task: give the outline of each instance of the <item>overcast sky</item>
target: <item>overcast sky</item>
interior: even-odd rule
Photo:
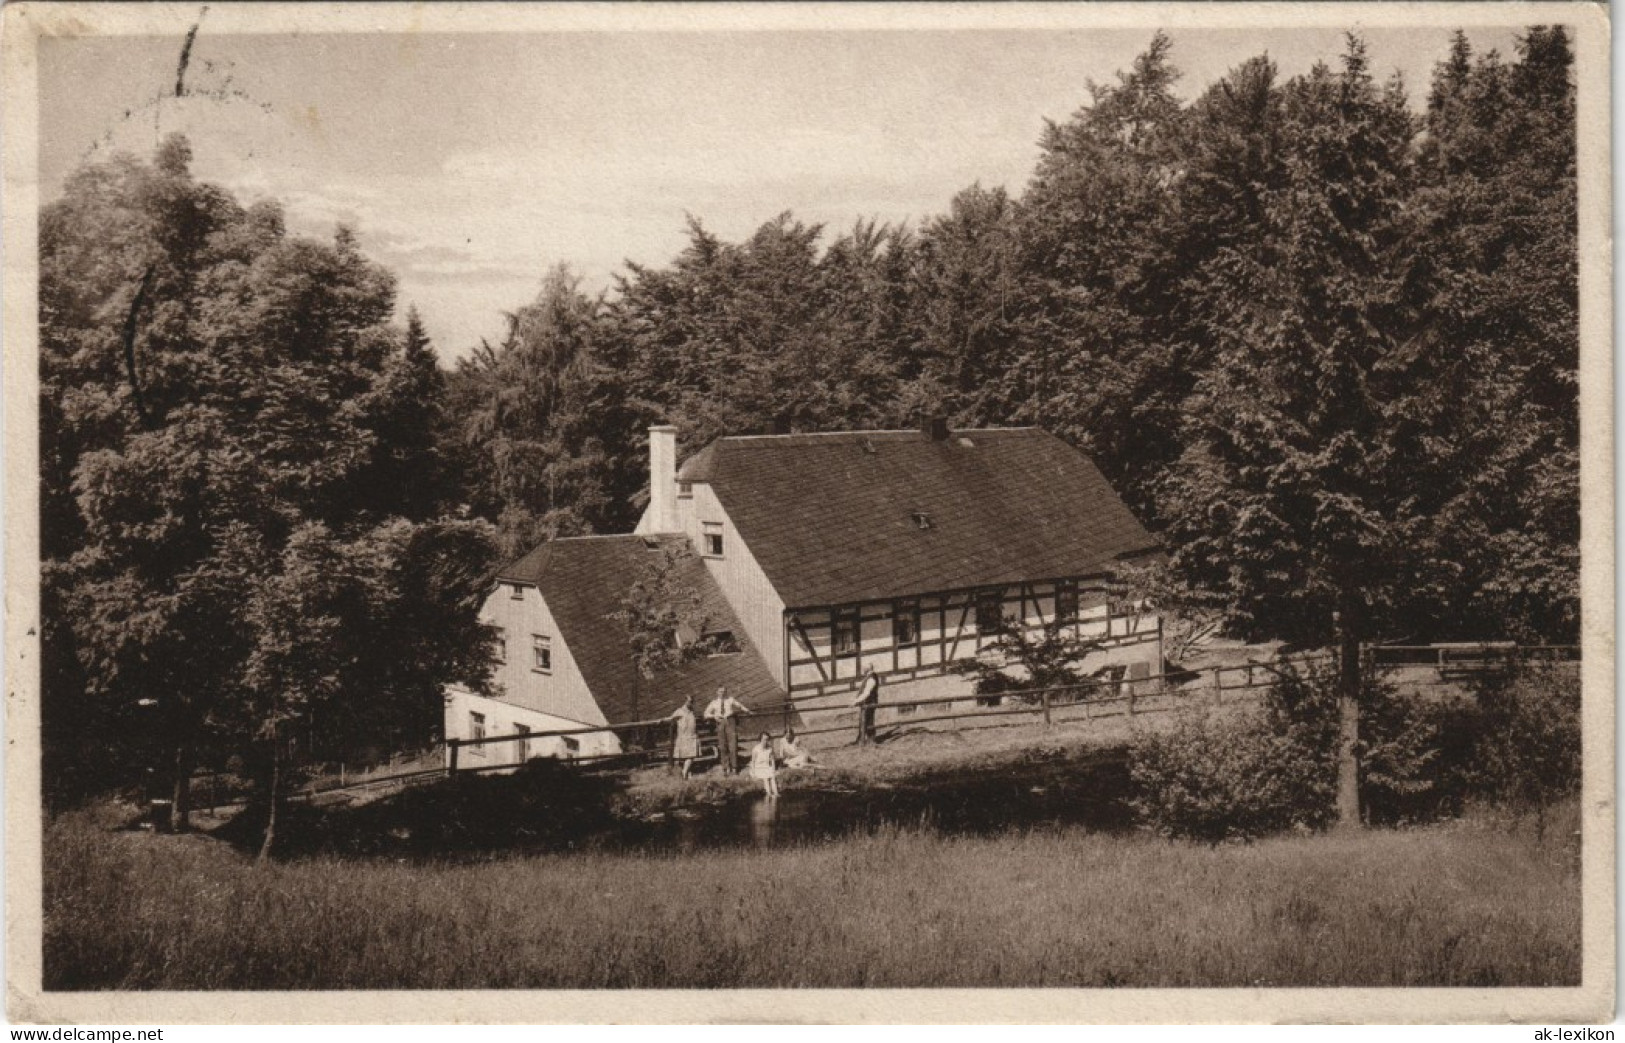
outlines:
[[[183,130],[193,140],[195,173],[251,198],[283,200],[293,230],[326,236],[340,220],[356,226],[364,249],[400,277],[401,309],[416,303],[443,358],[455,358],[502,329],[501,313],[532,298],[547,267],[568,261],[593,289],[607,287],[625,260],[665,265],[683,245],[685,212],[728,239],[739,239],[782,210],[840,229],[859,217],[910,223],[944,210],[955,192],[975,182],[1019,193],[1035,163],[1042,121],[1065,118],[1086,101],[1089,80],[1107,81],[1146,46],[1150,30],[889,32],[211,35],[206,17],[190,54],[186,99],[173,97],[181,37],[47,39],[40,49],[41,177],[49,200],[75,165],[119,147],[149,156],[158,135]],[[1187,99],[1246,58],[1267,52],[1289,77],[1342,52],[1340,30],[1175,30],[1173,58]],[[1401,73],[1418,101],[1449,42],[1447,28],[1364,29],[1377,74]],[[1513,30],[1467,28],[1476,48],[1513,52]]]

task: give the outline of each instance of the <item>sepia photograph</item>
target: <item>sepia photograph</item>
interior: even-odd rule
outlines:
[[[1607,11],[1599,4],[19,4],[4,11],[8,1019],[21,1024],[222,1020],[211,994],[246,997],[233,1021],[1483,1021],[1614,1017],[1613,433]],[[494,1007],[426,1000],[500,989]]]

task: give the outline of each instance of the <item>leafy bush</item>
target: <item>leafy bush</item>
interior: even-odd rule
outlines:
[[[1136,795],[1129,801],[1140,817],[1162,835],[1214,842],[1248,838],[1294,828],[1320,828],[1331,820],[1335,798],[1335,763],[1328,772],[1325,753],[1294,732],[1278,733],[1265,709],[1251,709],[1234,716],[1207,709],[1184,714],[1172,730],[1140,734],[1132,747],[1130,772]]]
[[[1290,665],[1282,669],[1260,708],[1205,708],[1185,714],[1171,731],[1141,733],[1130,750],[1131,776],[1136,792],[1131,802],[1144,822],[1163,835],[1217,842],[1228,839],[1245,839],[1291,829],[1320,829],[1335,821],[1338,715],[1335,673],[1327,666],[1301,671]],[[1438,729],[1430,710],[1397,695],[1368,672],[1361,696],[1360,780],[1362,804],[1369,819],[1390,820],[1413,817],[1437,785],[1432,765],[1437,756]]]
[[[1581,770],[1580,684],[1577,671],[1560,664],[1515,662],[1485,677],[1475,688],[1479,717],[1472,766],[1475,788],[1483,796],[1499,804],[1539,810],[1578,790]]]
[[[1063,688],[1085,684],[1089,679],[1082,669],[1082,663],[1102,646],[1100,639],[1077,635],[1071,623],[1057,615],[1037,628],[1006,619],[991,631],[992,638],[977,656],[954,661],[949,669],[973,679],[978,696],[989,697],[1018,692],[1025,702],[1037,701],[1036,691],[1045,688]]]

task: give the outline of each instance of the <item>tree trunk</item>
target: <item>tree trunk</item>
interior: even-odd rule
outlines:
[[[268,790],[268,817],[266,827],[258,857],[260,861],[268,860],[274,845],[279,809],[282,802],[282,791],[283,779],[281,742],[279,737],[273,743],[270,779]]]
[[[1334,615],[1338,644],[1338,665],[1337,680],[1339,721],[1338,742],[1337,815],[1339,829],[1360,828],[1361,820],[1358,778],[1359,698],[1361,683],[1360,641],[1361,635],[1358,608],[1345,598],[1344,608]]]
[[[191,780],[194,768],[194,755],[190,744],[183,743],[175,750],[172,796],[171,827],[174,832],[189,832],[191,825],[190,821],[191,801]]]

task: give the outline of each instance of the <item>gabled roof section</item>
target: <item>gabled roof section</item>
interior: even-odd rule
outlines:
[[[607,720],[613,724],[668,715],[690,694],[701,711],[721,684],[749,708],[780,702],[785,698],[699,557],[692,559],[680,582],[700,594],[701,610],[711,631],[731,631],[740,647],[740,653],[704,658],[650,678],[636,678],[625,629],[609,616],[620,609],[620,602],[651,560],[669,545],[687,545],[686,536],[617,535],[560,539],[545,543],[499,572],[499,581],[533,585],[540,591],[561,632],[561,636]],[[636,714],[633,705],[634,684],[637,692]]]
[[[940,442],[917,430],[719,438],[689,460],[679,472],[680,480],[709,483],[752,554],[789,608],[843,604],[1044,579],[1100,575],[1120,559],[1157,550],[1157,545],[1087,457],[1052,435],[1034,427],[954,431]]]

